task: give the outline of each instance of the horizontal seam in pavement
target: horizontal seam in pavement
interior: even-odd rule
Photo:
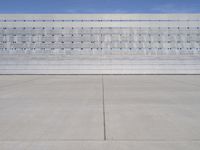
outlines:
[[[157,139],[108,139],[105,141],[117,141],[115,142],[120,141],[118,142],[122,141],[143,142],[187,142],[185,141],[190,142],[200,142],[200,139],[189,139],[177,140],[173,140]],[[25,139],[21,139],[23,140],[0,140],[0,142],[24,142],[22,141],[27,142],[39,142],[39,141],[41,142],[56,141],[54,142],[59,141],[84,141],[82,142],[86,141],[85,142],[93,141],[97,141],[102,142],[100,141],[104,141],[106,140],[90,139],[33,139],[35,140],[31,139],[33,140],[29,139],[31,140]]]

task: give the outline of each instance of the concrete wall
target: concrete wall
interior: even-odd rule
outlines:
[[[103,74],[101,73],[110,74],[200,74],[200,14],[14,14],[0,14],[0,74]]]

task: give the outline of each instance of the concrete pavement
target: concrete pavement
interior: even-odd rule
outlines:
[[[0,75],[0,150],[62,150],[74,150],[78,149],[85,150],[103,149],[144,150],[148,149],[153,150],[196,150],[200,148],[200,130],[199,126],[200,122],[200,75],[193,75],[181,76],[177,75],[118,75],[22,75]]]

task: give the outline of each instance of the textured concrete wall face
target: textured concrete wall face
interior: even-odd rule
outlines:
[[[0,74],[104,74],[193,74],[200,74],[200,14],[158,14],[154,15],[146,14],[81,14],[60,15],[52,14],[28,14],[12,15],[0,14]]]

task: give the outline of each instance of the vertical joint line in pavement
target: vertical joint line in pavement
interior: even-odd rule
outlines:
[[[104,78],[102,74],[102,99],[103,113],[103,124],[104,136],[104,140],[108,139],[106,137],[106,125],[105,112],[105,97],[104,93],[105,95],[104,90]]]

